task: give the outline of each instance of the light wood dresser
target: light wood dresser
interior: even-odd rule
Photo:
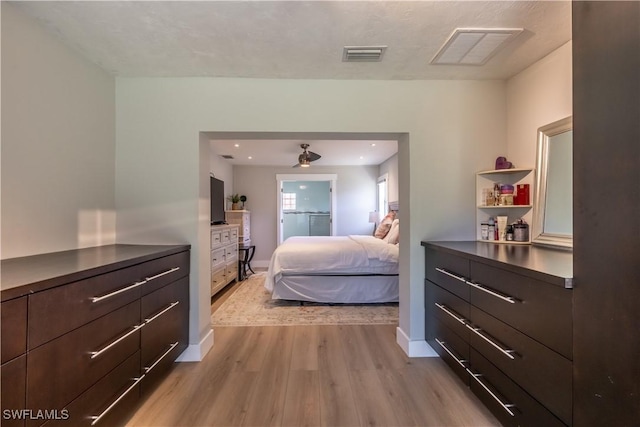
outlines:
[[[238,243],[245,246],[251,246],[251,212],[247,210],[230,210],[225,212],[226,221],[230,224],[239,225]]]
[[[213,225],[211,228],[211,296],[213,296],[227,285],[238,278],[238,225]]]

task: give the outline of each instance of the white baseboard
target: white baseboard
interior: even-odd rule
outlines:
[[[425,340],[410,340],[409,338],[400,327],[397,327],[396,332],[396,339],[397,343],[409,357],[439,357],[437,353],[433,349]]]
[[[200,342],[199,344],[190,344],[176,360],[176,362],[200,362],[213,346],[214,342],[214,334],[212,328]]]
[[[268,260],[255,260],[251,262],[252,266],[252,267],[263,268],[268,269],[270,261]]]

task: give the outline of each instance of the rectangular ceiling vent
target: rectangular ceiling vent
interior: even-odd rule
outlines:
[[[431,64],[440,65],[483,65],[493,56],[509,42],[522,32],[524,28],[456,28],[431,61]]]
[[[387,46],[344,46],[343,53],[342,62],[379,62],[381,61]]]
[[[225,159],[231,160],[234,159],[233,155],[223,154],[225,155],[221,155],[219,156]]]

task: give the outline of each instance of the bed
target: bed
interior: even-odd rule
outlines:
[[[398,245],[386,239],[363,235],[352,235],[348,236],[324,236],[290,237],[277,248],[271,259],[264,287],[271,292],[273,299],[308,301],[328,303],[378,303],[397,302],[399,297],[398,274]]]

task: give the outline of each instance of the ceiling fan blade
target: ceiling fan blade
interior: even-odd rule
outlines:
[[[317,160],[321,158],[321,155],[318,154],[310,151],[308,152],[309,156],[309,161],[312,161],[310,162]]]
[[[296,168],[300,167],[300,163],[298,163],[296,164],[291,167]]]

